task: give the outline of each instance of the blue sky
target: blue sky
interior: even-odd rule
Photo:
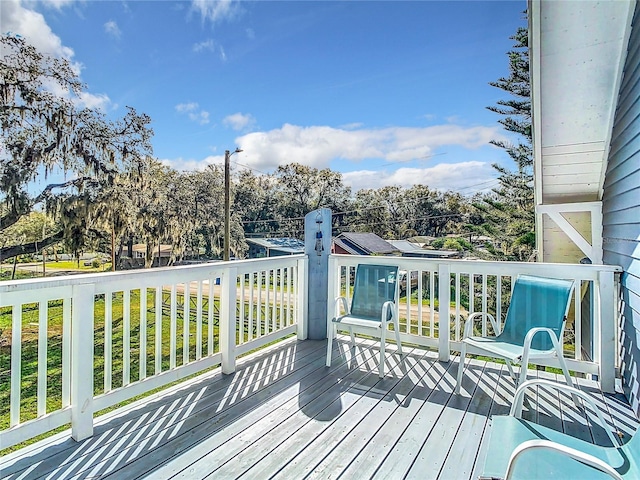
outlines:
[[[507,95],[487,83],[508,73],[506,53],[513,43],[509,38],[523,22],[524,1],[446,1],[293,1],[83,1],[63,0],[33,1],[1,0],[1,33],[17,32],[43,50],[72,60],[89,90],[84,102],[117,117],[124,115],[127,104],[152,117],[154,156],[180,170],[203,168],[208,164],[223,164],[224,149],[240,148],[245,151],[232,157],[235,168],[251,167],[258,172],[272,172],[277,166],[293,162],[340,171],[353,189],[422,183],[431,187],[469,194],[495,185],[496,174],[490,165],[495,162],[514,168],[504,151],[489,145],[489,140],[506,138],[496,115],[485,108]]]

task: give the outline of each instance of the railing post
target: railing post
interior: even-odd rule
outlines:
[[[237,268],[231,267],[227,267],[222,276],[222,284],[220,302],[220,323],[219,327],[220,335],[220,350],[222,358],[222,373],[227,374],[235,373],[236,347],[236,330],[237,274]]]
[[[600,370],[600,382],[602,391],[610,393],[615,393],[615,371],[616,333],[617,310],[616,305],[617,299],[614,284],[614,272],[608,271],[598,271],[598,278],[599,310],[597,313],[599,316],[599,332],[600,349],[600,356],[599,360]]]
[[[92,436],[93,432],[93,387],[94,327],[94,296],[95,288],[93,284],[83,284],[73,286],[72,297],[71,346],[71,407],[72,439],[80,441]]]
[[[306,340],[308,336],[308,298],[307,294],[308,286],[308,269],[307,267],[308,259],[304,258],[297,261],[296,306],[296,314],[297,336],[298,340]]]
[[[326,318],[327,338],[331,338],[330,328],[332,325],[332,320],[335,315],[335,298],[339,295],[340,289],[340,284],[336,289],[336,278],[341,278],[338,270],[341,268],[338,264],[336,257],[330,255],[328,262],[327,309],[326,307],[327,319]],[[396,314],[398,313],[396,306]],[[347,285],[347,291],[349,290]],[[349,271],[347,267],[347,272]],[[347,278],[348,280],[348,273]]]
[[[438,347],[439,355],[439,361],[448,362],[450,358],[450,265],[442,263],[438,265],[438,292],[439,306],[438,310],[439,316],[438,328],[439,336],[439,343]]]

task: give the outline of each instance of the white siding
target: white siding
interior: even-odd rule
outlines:
[[[622,312],[622,324],[621,347],[623,382],[625,393],[636,413],[640,414],[640,378],[638,378],[638,369],[640,365],[640,27],[640,20],[636,9],[615,119],[603,193],[603,223],[604,259],[605,263],[619,265],[625,269],[621,279]]]

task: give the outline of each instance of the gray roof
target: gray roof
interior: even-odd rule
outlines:
[[[387,242],[394,246],[398,250],[402,252],[413,252],[417,251],[420,252],[424,250],[418,245],[407,240],[388,240]]]
[[[361,250],[358,254],[385,254],[398,252],[398,249],[389,243],[373,233],[362,233],[346,232],[340,234],[337,238],[348,244],[353,248]]]
[[[304,242],[294,238],[246,238],[247,243],[253,244],[272,250],[276,250],[291,253],[304,253]]]

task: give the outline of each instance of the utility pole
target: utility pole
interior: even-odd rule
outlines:
[[[224,244],[223,261],[230,261],[230,158],[233,154],[242,152],[242,150],[237,147],[233,153],[228,150],[225,151],[225,161],[224,178],[225,192],[224,203],[225,213],[224,236]]]

